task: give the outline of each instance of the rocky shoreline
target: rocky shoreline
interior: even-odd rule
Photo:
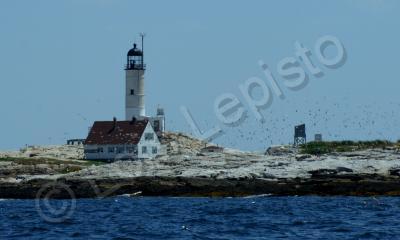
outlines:
[[[375,148],[346,152],[336,152],[319,155],[302,154],[294,149],[283,146],[271,149],[265,153],[244,152],[232,149],[225,149],[220,152],[208,152],[203,150],[205,143],[182,134],[170,133],[164,139],[168,154],[150,160],[134,161],[119,161],[108,164],[81,160],[82,148],[77,146],[32,147],[16,152],[0,152],[0,198],[26,199],[43,198],[99,198],[119,195],[134,196],[230,197],[269,194],[279,196],[312,195],[331,196],[335,195],[364,196],[382,195],[389,196],[400,196],[400,154],[398,148]]]
[[[339,176],[335,175],[308,179],[285,179],[274,181],[263,179],[221,179],[199,178],[173,177],[139,177],[133,178],[111,179],[92,180],[88,179],[59,179],[55,180],[43,179],[37,179],[25,182],[15,183],[0,183],[0,198],[15,199],[53,198],[58,199],[83,198],[99,198],[110,197],[119,195],[134,196],[164,196],[187,197],[238,197],[254,195],[295,196],[309,195],[330,196],[340,195],[355,196],[374,196],[378,195],[393,196],[400,196],[400,178],[396,177],[384,177],[377,175],[351,175]]]

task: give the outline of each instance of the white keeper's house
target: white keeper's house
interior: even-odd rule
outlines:
[[[93,126],[85,142],[85,155],[87,159],[100,160],[114,160],[137,159],[141,159],[152,158],[158,155],[161,151],[161,145],[158,137],[152,126],[148,120],[117,121],[115,118],[114,121],[96,121]]]
[[[143,60],[144,56],[143,51],[143,34],[142,36],[142,49],[139,49],[136,44],[128,51],[127,58],[127,63],[125,67],[125,71],[126,75],[125,80],[125,121],[119,121],[115,118],[111,121],[96,121],[91,128],[87,138],[84,142],[84,148],[85,158],[91,160],[113,160],[136,159],[142,159],[153,158],[161,153],[162,149],[160,140],[165,130],[165,121],[164,110],[158,107],[156,116],[146,116],[145,107],[144,75],[146,66]]]

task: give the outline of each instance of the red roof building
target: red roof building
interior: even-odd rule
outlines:
[[[106,159],[111,160],[145,158],[151,158],[157,155],[160,151],[161,144],[160,143],[157,135],[147,119],[127,121],[117,121],[114,117],[114,121],[96,121],[90,130],[89,134],[84,143],[85,153],[85,157],[88,159]]]

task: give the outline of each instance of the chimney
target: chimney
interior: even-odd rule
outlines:
[[[136,117],[132,117],[132,119],[130,123],[133,124],[135,124],[136,120],[137,120]]]
[[[113,132],[116,128],[117,122],[117,118],[115,117],[113,117],[113,125],[109,132],[109,133]]]

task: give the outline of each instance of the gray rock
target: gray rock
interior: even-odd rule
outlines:
[[[276,179],[276,177],[272,174],[266,172],[265,171],[262,175],[263,178],[270,179]]]
[[[294,154],[296,150],[288,146],[272,146],[274,147],[270,147],[266,150],[265,155],[276,156],[281,156],[290,154]]]
[[[400,176],[400,168],[391,168],[393,169],[389,169],[389,175],[394,176]]]
[[[353,170],[349,168],[343,167],[338,167],[336,168],[337,172],[342,173],[342,172],[351,173],[353,172]]]
[[[296,155],[295,157],[297,161],[302,161],[312,158],[312,155],[308,154],[299,154],[301,155]]]

